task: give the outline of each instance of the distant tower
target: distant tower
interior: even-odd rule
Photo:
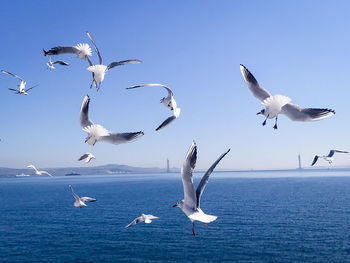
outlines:
[[[167,173],[171,172],[170,171],[170,166],[169,159],[167,159]]]
[[[301,156],[299,152],[298,157],[298,165],[299,165],[298,169],[302,169],[301,164]]]

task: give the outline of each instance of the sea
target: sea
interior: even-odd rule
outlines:
[[[0,262],[319,262],[350,262],[350,170],[334,171],[299,171],[283,171],[213,172],[202,197],[201,207],[204,212],[218,216],[217,220],[209,224],[207,229],[200,221],[195,223],[196,237],[192,233],[192,223],[179,208],[171,207],[184,197],[180,173],[148,174],[135,174],[47,177],[39,176],[8,178],[0,178]],[[74,199],[68,185],[73,186],[76,193],[80,196],[96,197],[97,202],[89,203],[87,207],[77,208],[73,206]],[[151,214],[160,217],[150,224],[140,223],[126,230],[125,226],[142,213]],[[199,182],[203,173],[195,173],[195,185]]]

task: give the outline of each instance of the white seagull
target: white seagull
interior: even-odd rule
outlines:
[[[35,174],[38,175],[43,175],[45,174],[51,176],[49,177],[53,177],[51,174],[46,171],[41,171],[37,170],[37,168],[33,165],[28,165],[27,168],[31,168],[35,170]]]
[[[120,144],[130,142],[135,140],[144,135],[142,131],[137,132],[119,133],[114,133],[110,132],[100,125],[99,124],[95,124],[90,120],[88,115],[90,99],[88,95],[86,95],[82,103],[80,114],[80,124],[84,131],[88,133],[88,136],[85,141],[86,142],[91,145],[95,145],[96,141],[103,141],[109,143],[116,144]]]
[[[202,178],[195,192],[193,181],[193,170],[194,170],[197,158],[197,145],[193,142],[190,148],[187,153],[181,172],[184,191],[184,199],[180,201],[172,207],[177,207],[181,208],[183,212],[187,215],[193,224],[193,234],[195,237],[194,221],[199,221],[204,223],[208,228],[207,224],[216,220],[218,216],[209,215],[204,213],[200,208],[200,199],[203,192],[208,182],[210,175],[221,160],[230,150],[230,149],[221,155],[212,165],[207,171]]]
[[[269,119],[275,118],[275,124],[272,128],[277,129],[277,119],[279,114],[284,114],[292,120],[295,121],[314,121],[323,119],[331,116],[335,114],[334,110],[323,108],[325,109],[313,108],[302,108],[297,105],[291,103],[291,98],[281,95],[275,95],[273,96],[267,91],[261,87],[255,78],[251,73],[245,66],[241,64],[240,69],[244,79],[249,89],[253,94],[257,98],[262,102],[261,104],[266,108],[256,114],[263,114],[266,118],[262,125],[266,125],[266,120]]]
[[[18,90],[10,88],[8,88],[9,90],[14,91],[15,91],[16,94],[23,95],[28,95],[28,91],[39,85],[36,85],[25,90],[26,82],[20,77],[12,73],[8,72],[4,70],[1,70],[2,73],[12,76],[20,80],[21,81]]]
[[[93,202],[98,201],[94,198],[88,197],[81,197],[81,198],[76,194],[75,193],[71,185],[69,185],[69,187],[71,190],[74,197],[76,201],[72,204],[76,207],[80,207],[80,208],[84,206],[88,206],[84,203],[87,202]]]
[[[67,62],[61,61],[60,60],[52,62],[51,60],[51,56],[47,56],[49,57],[49,60],[47,64],[46,62],[47,67],[51,69],[55,69],[54,64],[59,64],[65,66],[69,66],[69,64]]]
[[[94,155],[90,153],[86,153],[82,155],[78,160],[79,161],[86,159],[85,162],[88,163],[92,160],[90,159],[96,159]]]
[[[350,153],[346,151],[332,150],[330,150],[329,154],[327,156],[323,155],[315,155],[313,156],[313,160],[311,166],[312,166],[316,163],[319,158],[323,158],[326,162],[327,160],[329,164],[333,164],[332,163],[334,159],[333,157],[335,153]]]
[[[102,64],[102,58],[100,54],[99,50],[96,45],[95,42],[89,32],[86,32],[91,41],[94,46],[99,58],[99,64],[95,65],[89,65],[91,66],[86,69],[93,73],[93,81],[92,83],[98,83],[97,91],[98,90],[99,90],[101,86],[101,84],[104,79],[104,77],[108,70],[117,66],[119,66],[132,63],[141,63],[142,61],[135,59],[113,62],[106,66]],[[91,83],[90,88],[91,88],[92,84]]]
[[[150,215],[144,214],[142,212],[141,216],[136,218],[130,223],[126,226],[124,227],[126,228],[130,228],[132,226],[136,225],[137,223],[146,222],[144,223],[148,224],[152,222],[152,219],[157,219],[159,218],[155,216],[148,214]]]
[[[163,97],[160,101],[160,103],[163,103],[165,107],[166,107],[173,111],[173,116],[168,117],[165,121],[156,128],[156,132],[157,131],[167,126],[168,125],[177,118],[179,117],[181,110],[181,109],[177,107],[177,104],[174,98],[174,95],[171,89],[166,86],[161,84],[152,83],[150,84],[143,84],[132,86],[125,89],[131,89],[148,86],[158,86],[162,87],[166,89],[168,93],[168,95],[167,97]]]

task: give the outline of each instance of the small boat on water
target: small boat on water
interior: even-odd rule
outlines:
[[[28,177],[31,175],[22,173],[20,174],[14,175],[17,177]]]
[[[72,173],[68,173],[64,175],[66,176],[80,176],[81,174],[73,172]]]

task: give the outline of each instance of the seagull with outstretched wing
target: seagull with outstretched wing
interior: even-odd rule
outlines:
[[[51,177],[53,177],[51,174],[46,171],[42,170],[41,171],[37,170],[37,168],[33,165],[28,165],[27,168],[31,168],[34,169],[36,175],[40,175],[40,176],[45,174]]]
[[[88,163],[93,159],[96,159],[94,155],[88,152],[88,153],[83,154],[78,160],[79,161],[86,159],[85,162]]]
[[[314,121],[323,119],[331,116],[335,114],[335,111],[330,109],[324,108],[302,108],[297,105],[290,103],[291,99],[283,95],[271,95],[268,91],[261,87],[255,78],[249,70],[245,66],[241,64],[240,69],[243,77],[250,91],[252,92],[253,96],[260,100],[262,105],[266,108],[258,112],[257,115],[261,114],[265,116],[266,118],[262,124],[266,126],[267,119],[271,119],[275,118],[275,124],[272,128],[277,129],[277,120],[279,114],[284,114],[289,118],[294,121]]]
[[[93,79],[92,83],[97,83],[98,87],[97,86],[97,91],[100,89],[102,81],[104,80],[105,75],[109,69],[119,66],[134,63],[139,63],[143,62],[137,59],[123,60],[124,61],[113,62],[108,65],[107,66],[102,64],[103,63],[101,55],[94,40],[89,32],[86,32],[92,43],[99,58],[99,64],[94,65],[90,64],[90,67],[86,68],[93,73]],[[93,87],[91,83],[90,88]]]
[[[195,190],[193,182],[193,171],[195,167],[197,158],[197,145],[193,142],[190,148],[187,153],[181,172],[184,192],[184,199],[172,206],[175,207],[179,207],[186,214],[193,224],[192,232],[195,237],[194,222],[199,221],[204,223],[208,228],[207,224],[216,220],[217,216],[210,215],[206,214],[201,210],[200,205],[200,200],[204,190],[208,182],[210,176],[213,171],[218,164],[226,155],[230,150],[230,148],[218,158],[211,166],[203,176],[196,190]]]
[[[46,62],[47,67],[51,69],[55,69],[54,65],[57,64],[65,66],[69,66],[70,65],[66,62],[60,60],[54,61],[51,60],[51,56],[47,56],[49,57],[49,60],[47,64]]]
[[[145,222],[147,224],[151,223],[153,219],[158,219],[158,217],[148,214],[143,214],[142,212],[141,216],[136,218],[130,223],[126,226],[125,227],[125,228],[129,228],[137,224],[138,223]]]
[[[327,156],[325,155],[314,155],[313,158],[311,165],[312,167],[317,162],[319,158],[322,158],[330,164],[332,164],[332,163],[334,159],[334,157],[333,157],[335,153],[350,153],[346,151],[334,150],[330,150],[329,154]]]
[[[84,203],[87,202],[93,202],[98,201],[94,198],[88,197],[79,197],[74,191],[72,186],[70,184],[69,187],[71,189],[73,196],[74,197],[76,201],[72,204],[76,207],[80,207],[80,208],[84,206],[88,206]]]
[[[144,84],[136,85],[126,88],[127,89],[133,89],[143,87],[149,87],[158,86],[162,87],[166,89],[168,93],[168,97],[163,97],[160,101],[161,104],[162,102],[164,106],[173,111],[173,115],[169,117],[155,129],[157,131],[167,126],[173,121],[179,117],[181,110],[181,109],[177,107],[177,104],[174,98],[174,95],[171,89],[166,86],[162,84],[152,83],[149,84]]]
[[[27,89],[25,89],[26,83],[22,78],[14,74],[4,70],[1,70],[2,73],[12,76],[16,78],[21,81],[18,90],[10,88],[7,88],[10,90],[15,92],[15,94],[24,95],[28,95],[28,91],[39,85],[37,85],[33,86]]]
[[[84,131],[88,133],[88,136],[85,141],[86,142],[91,145],[95,145],[96,141],[101,141],[113,144],[119,144],[131,142],[135,140],[144,135],[142,131],[137,132],[117,133],[110,132],[102,126],[98,124],[94,124],[89,117],[89,107],[90,99],[88,95],[86,95],[82,103],[80,113],[80,124]]]

